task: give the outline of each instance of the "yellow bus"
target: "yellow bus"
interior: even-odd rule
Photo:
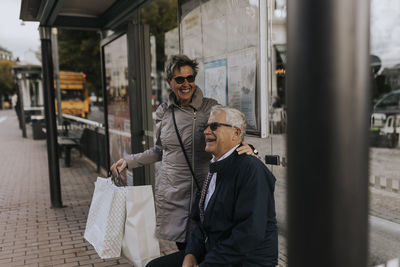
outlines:
[[[86,118],[90,110],[90,100],[88,92],[86,85],[86,76],[83,72],[59,71],[60,82],[61,100],[61,105],[62,113],[81,117]],[[57,110],[57,99],[56,101],[56,112]],[[56,81],[54,86],[56,89]]]

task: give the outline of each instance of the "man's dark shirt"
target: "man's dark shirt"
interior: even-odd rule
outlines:
[[[259,159],[245,154],[239,156],[235,150],[228,158],[212,163],[210,167],[210,172],[217,172],[216,187],[205,211],[204,221],[194,230],[185,253],[195,255],[200,267],[211,266],[273,266],[277,264],[278,249],[277,240],[277,229],[274,196],[275,177]]]

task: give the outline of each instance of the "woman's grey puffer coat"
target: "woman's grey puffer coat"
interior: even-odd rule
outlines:
[[[186,161],[175,131],[171,110],[172,106],[174,107],[177,126],[187,154],[190,160],[200,187],[208,171],[211,154],[205,152],[205,140],[203,132],[206,126],[210,113],[211,107],[218,104],[216,100],[204,97],[200,88],[196,87],[190,105],[186,107],[180,107],[176,102],[174,93],[170,93],[168,104],[161,104],[156,111],[156,129],[157,139],[154,147],[143,152],[125,157],[129,169],[135,168],[162,160],[161,165],[155,180],[156,227],[157,238],[178,242],[186,242],[187,232],[189,220],[189,215],[195,195],[197,189]]]

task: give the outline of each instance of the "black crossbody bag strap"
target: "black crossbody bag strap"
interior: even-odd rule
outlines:
[[[174,125],[176,133],[177,136],[182,150],[188,165],[195,182],[195,183],[199,193],[202,190],[196,178],[192,167],[188,157],[185,150],[182,140],[177,127],[174,110],[174,106],[172,105],[171,104],[171,108]]]

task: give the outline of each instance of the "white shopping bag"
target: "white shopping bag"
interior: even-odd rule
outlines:
[[[125,230],[122,245],[122,256],[129,260],[135,267],[143,267],[151,260],[160,256],[159,242],[155,235],[156,224],[155,215],[155,209],[152,188],[149,184],[145,186],[130,186],[126,187],[126,215]]]
[[[118,257],[120,256],[126,213],[125,201],[126,189],[122,187],[115,186],[110,179],[98,177],[95,183],[95,188],[91,203],[86,226],[84,237],[95,249],[99,256],[103,259]]]

